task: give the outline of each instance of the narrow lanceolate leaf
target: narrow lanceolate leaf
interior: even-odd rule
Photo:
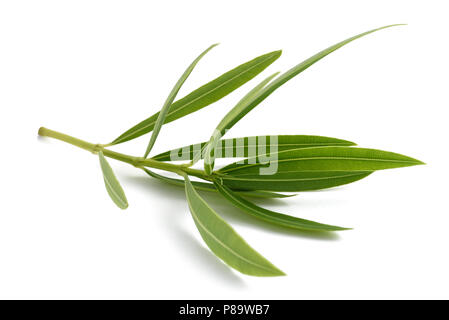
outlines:
[[[194,222],[206,244],[216,256],[223,260],[226,264],[244,274],[255,276],[279,276],[285,274],[277,268],[247,244],[245,240],[229,225],[200,197],[187,176],[185,176],[185,187],[187,199]]]
[[[276,173],[303,171],[369,171],[387,169],[411,166],[423,164],[423,162],[410,157],[395,153],[373,149],[350,147],[333,146],[329,147],[320,147],[297,149],[283,151],[270,155],[269,164],[261,162],[267,160],[261,156],[258,156],[244,160],[242,163],[237,162],[229,165],[219,170],[220,173],[234,174],[259,174],[261,168],[268,167],[275,168]]]
[[[260,198],[285,198],[293,196],[295,194],[289,195],[279,193],[264,191],[253,190],[247,191],[235,190],[233,191],[237,193],[242,196]],[[164,176],[156,173],[145,168],[143,170],[150,176],[154,178],[158,179],[172,185],[179,186],[183,188],[185,187],[185,180],[176,179]],[[214,184],[210,183],[195,181],[191,181],[196,190],[206,191],[211,192],[218,192]]]
[[[344,228],[320,223],[283,214],[279,213],[260,207],[238,195],[229,188],[215,181],[214,183],[219,192],[228,200],[237,207],[247,213],[257,218],[272,224],[299,230],[316,231],[338,231],[347,230],[350,228]]]
[[[239,66],[223,74],[217,78],[200,87],[181,99],[174,102],[171,106],[165,118],[164,123],[168,123],[178,119],[203,108],[219,100],[238,88],[256,76],[281,56],[281,51],[275,51],[270,53],[262,55]],[[133,139],[152,131],[158,117],[159,113],[157,113],[131,128],[118,137],[109,144],[113,145],[125,142]]]
[[[230,188],[252,189],[271,191],[293,192],[317,190],[335,187],[351,183],[357,181],[366,177],[372,173],[372,171],[299,171],[295,172],[278,172],[272,175],[246,174],[214,174],[222,183]]]
[[[279,74],[278,72],[268,77],[261,82],[243,97],[237,104],[222,120],[218,125],[214,131],[209,141],[204,148],[205,148],[204,155],[205,160],[204,165],[206,173],[210,174],[213,170],[214,164],[214,151],[219,142],[221,138],[225,133],[226,127],[233,115],[232,111],[238,109],[240,106],[248,104],[273,78]],[[198,152],[195,156],[193,162],[194,163],[201,159],[203,152]]]
[[[288,150],[301,148],[305,148],[323,146],[353,146],[357,144],[350,141],[334,138],[320,136],[306,135],[274,135],[272,136],[262,136],[244,137],[220,140],[218,145],[215,149],[214,154],[215,158],[234,158],[232,157],[243,158],[263,154]],[[167,151],[163,153],[156,155],[152,159],[160,161],[185,161],[193,159],[194,151],[204,149],[206,142],[195,144]],[[202,157],[205,154],[201,153]]]
[[[99,155],[100,165],[102,170],[105,186],[108,193],[110,197],[117,206],[122,209],[126,209],[128,207],[128,203],[124,192],[111,167],[105,158],[102,152],[100,150]]]
[[[220,131],[223,132],[231,128],[242,118],[277,89],[285,83],[309,67],[329,54],[354,40],[379,30],[394,26],[390,25],[365,32],[342,41],[314,55],[282,74],[250,98],[241,103],[238,104],[225,116],[220,124]],[[210,167],[214,166],[205,164],[205,168],[207,172],[211,172]],[[213,151],[210,149],[209,153]]]
[[[180,89],[195,67],[202,57],[218,44],[213,44],[199,55],[189,66],[185,71],[177,82],[168,96],[163,106],[158,115],[156,122],[154,126],[152,135],[144,155],[144,158],[146,158],[150,152],[154,144],[167,115],[168,111]]]

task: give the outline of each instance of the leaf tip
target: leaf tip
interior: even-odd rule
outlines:
[[[426,163],[420,160],[416,159],[414,159],[418,165],[426,165]]]
[[[398,26],[404,26],[409,24],[403,23],[399,23],[397,24],[392,24],[384,26],[383,26],[377,29],[382,29]]]
[[[274,60],[276,60],[281,56],[283,51],[281,50],[277,50],[273,51],[269,53],[266,54],[266,56],[271,56],[275,58]]]
[[[281,270],[276,268],[276,272],[277,271],[274,275],[273,273],[273,276],[287,276],[287,274]]]
[[[411,166],[418,165],[426,165],[426,163],[420,160],[414,158],[408,157],[411,164],[410,164]]]
[[[271,267],[270,273],[258,274],[246,273],[251,276],[262,277],[278,277],[287,276],[287,274],[278,268],[273,265],[271,265],[272,269]]]
[[[288,198],[293,197],[299,195],[296,193],[292,193],[294,194],[282,194],[282,198]]]
[[[388,28],[399,26],[404,26],[409,25],[405,23],[401,23],[399,24],[393,24],[384,26],[374,30],[376,30],[376,31]]]
[[[120,209],[125,210],[129,207],[129,204],[127,203],[121,206],[119,206]]]

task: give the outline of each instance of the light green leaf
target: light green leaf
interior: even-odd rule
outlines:
[[[339,146],[332,146],[328,147],[318,147],[298,149],[283,151],[270,155],[271,159],[267,166],[277,166],[276,172],[317,171],[369,171],[387,169],[411,166],[423,164],[423,162],[410,157],[395,153],[373,149]],[[267,167],[266,163],[261,162],[266,161],[263,157],[259,156],[231,164],[219,170],[221,174],[226,173],[239,174],[260,174],[260,167]]]
[[[234,193],[231,189],[215,181],[214,184],[220,193],[233,204],[245,212],[257,218],[272,224],[299,230],[314,231],[338,231],[347,230],[350,228],[345,228],[324,224],[287,215],[268,210],[258,206]]]
[[[197,89],[181,99],[174,102],[171,106],[165,118],[164,123],[168,123],[178,119],[203,108],[219,100],[238,88],[256,76],[281,56],[282,51],[275,51],[260,56],[241,65],[225,73]],[[134,126],[115,139],[110,145],[122,143],[133,139],[152,131],[159,114],[159,112]]]
[[[350,141],[334,138],[320,136],[306,135],[276,135],[278,136],[262,136],[244,137],[220,140],[218,145],[215,150],[214,156],[217,158],[227,158],[238,157],[245,158],[250,156],[249,149],[255,154],[268,153],[273,152],[273,148],[276,147],[278,152],[293,149],[323,146],[353,146],[357,144]],[[199,150],[204,149],[206,142],[195,144],[167,151],[152,157],[152,159],[160,161],[189,160],[193,159],[194,149]],[[277,144],[272,138],[273,137],[277,138]],[[171,155],[174,155],[173,160]],[[263,151],[259,149],[264,148]]]
[[[153,132],[150,140],[144,155],[144,158],[146,158],[150,152],[154,144],[162,126],[164,123],[167,114],[178,92],[197,64],[205,54],[209,52],[213,48],[219,44],[213,44],[199,55],[189,66],[182,75],[173,88],[166,100],[161,110],[160,111],[153,129]]]
[[[285,83],[309,67],[329,54],[354,40],[379,30],[397,25],[391,25],[371,30],[352,37],[338,43],[318,53],[302,62],[284,73],[278,77],[269,84],[244,101],[239,102],[223,119],[220,123],[215,134],[216,135],[222,136],[242,118],[265,99],[278,88]],[[213,168],[213,159],[210,160],[212,151],[212,142],[206,152],[210,153],[205,155],[205,163],[205,169],[209,174]],[[213,141],[214,137],[210,139]]]
[[[122,209],[126,209],[128,207],[128,203],[124,192],[111,167],[105,158],[102,151],[98,152],[100,164],[102,170],[105,186],[107,191],[110,197],[117,206]]]
[[[231,111],[237,109],[241,106],[247,105],[273,78],[279,74],[278,72],[268,77],[261,82],[243,97],[237,104],[222,120],[218,125],[214,131],[209,141],[204,148],[204,167],[207,174],[210,174],[213,170],[215,158],[214,157],[214,151],[226,129],[227,125],[235,115]],[[202,156],[203,152],[198,152],[195,156],[193,163],[196,163]]]
[[[235,190],[234,191],[242,196],[252,197],[259,198],[285,198],[294,196],[296,194],[288,195],[284,194],[265,191],[251,190],[247,191]],[[150,176],[168,183],[172,185],[179,186],[183,188],[185,187],[185,180],[176,179],[160,175],[146,168],[142,169]],[[209,183],[196,181],[191,181],[196,190],[206,191],[211,192],[218,192],[213,183]]]
[[[250,189],[273,191],[294,192],[316,190],[330,188],[347,184],[357,181],[366,177],[372,173],[372,171],[299,171],[297,172],[278,172],[272,175],[246,174],[224,174],[214,173],[215,176],[225,185],[231,188]]]
[[[204,241],[214,254],[231,267],[245,274],[255,276],[280,276],[285,274],[277,268],[247,244],[245,240],[212,209],[198,194],[191,183],[187,175],[185,177],[186,195],[191,213],[194,221]]]

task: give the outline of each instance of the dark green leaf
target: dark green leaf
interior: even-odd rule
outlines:
[[[182,75],[173,88],[160,111],[158,117],[154,126],[152,135],[144,155],[144,158],[146,158],[150,152],[154,144],[162,126],[164,124],[166,116],[177,94],[186,80],[202,57],[218,44],[213,44],[200,54],[189,66]]]
[[[214,157],[214,151],[226,129],[227,124],[230,122],[234,115],[232,111],[238,109],[240,106],[248,104],[276,75],[280,73],[278,72],[268,77],[261,82],[243,97],[232,110],[226,115],[218,125],[214,131],[209,141],[204,148],[204,165],[206,173],[210,174],[213,170],[215,158]],[[203,156],[203,152],[198,152],[195,159],[194,157],[193,163],[197,162]]]
[[[279,276],[285,274],[277,268],[247,244],[245,240],[212,209],[199,195],[194,188],[187,175],[185,176],[186,188],[186,195],[191,213],[194,221],[204,241],[214,254],[221,259],[228,265],[242,273],[254,276]]]
[[[128,203],[124,192],[112,169],[101,151],[97,154],[99,154],[100,165],[102,170],[105,186],[108,193],[110,197],[117,206],[122,209],[126,209],[128,207]]]
[[[276,172],[314,171],[370,171],[411,166],[423,164],[421,161],[396,153],[373,149],[338,146],[331,146],[329,147],[318,147],[288,150],[279,152],[276,154],[271,154],[268,166],[276,167]],[[268,167],[266,163],[261,163],[261,161],[267,161],[260,156],[244,160],[242,163],[237,162],[229,165],[219,170],[220,173],[244,174],[260,174],[260,169]]]
[[[352,146],[356,144],[346,140],[320,136],[306,135],[280,135],[276,136],[261,136],[245,137],[221,140],[215,150],[215,158],[226,158],[237,157],[246,158],[252,155],[263,154],[273,152],[273,148],[276,147],[278,152],[293,149],[323,146]],[[159,161],[188,160],[193,160],[194,149],[199,150],[204,148],[206,142],[202,142],[194,145],[186,146],[168,151],[155,156],[151,158]],[[277,137],[277,144],[272,137]],[[252,152],[247,151],[252,149]],[[173,160],[171,156],[173,154]]]
[[[197,89],[181,99],[173,103],[170,108],[165,119],[164,123],[168,123],[178,119],[203,108],[219,100],[244,84],[255,77],[277,59],[281,56],[281,51],[276,51],[262,55],[235,68],[223,74],[217,78]],[[157,117],[158,119],[159,112],[150,117],[131,128],[118,137],[110,144],[113,145],[134,139],[153,130]]]
[[[343,171],[300,171],[296,172],[290,172],[276,173],[271,175],[227,174],[223,175],[219,174],[214,175],[221,180],[223,184],[231,188],[250,189],[273,191],[294,192],[316,190],[329,188],[347,184],[357,181],[364,178],[372,173],[372,171],[357,171],[353,172]]]
[[[237,193],[243,196],[259,198],[285,198],[290,197],[295,195],[289,195],[271,192],[254,190],[247,191],[233,190]],[[160,175],[145,168],[143,170],[149,175],[154,178],[161,180],[173,185],[179,186],[185,188],[185,180],[176,179]],[[212,183],[201,182],[197,181],[191,181],[195,189],[203,191],[217,192],[218,191]]]
[[[234,193],[231,189],[215,181],[214,184],[218,190],[226,199],[245,212],[257,218],[276,225],[300,230],[315,231],[336,231],[347,230],[350,228],[345,228],[324,224],[287,215],[268,210],[258,206]]]

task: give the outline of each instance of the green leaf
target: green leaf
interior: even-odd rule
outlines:
[[[204,166],[206,173],[209,174],[213,171],[214,163],[214,151],[226,129],[227,124],[230,122],[234,115],[232,111],[238,109],[240,106],[248,104],[256,95],[259,92],[276,76],[280,73],[278,72],[268,77],[261,82],[243,97],[237,104],[222,120],[218,125],[214,131],[209,141],[204,148],[204,160],[205,158]],[[202,156],[203,152],[198,152],[192,163],[196,163]]]
[[[98,152],[100,164],[102,170],[105,186],[107,191],[110,197],[117,206],[122,209],[126,209],[128,207],[128,203],[124,192],[111,167],[105,158],[102,151]]]
[[[200,87],[181,99],[174,102],[171,106],[163,123],[168,123],[178,119],[203,108],[219,100],[238,88],[256,76],[281,56],[282,51],[275,51],[260,56],[241,65],[223,74],[217,78]],[[152,131],[159,114],[157,113],[134,126],[115,139],[110,145],[122,143],[133,139]]]
[[[277,166],[277,172],[315,171],[370,171],[411,166],[423,164],[423,162],[401,154],[373,149],[339,146],[332,146],[328,147],[318,147],[298,149],[283,151],[270,155],[271,159],[268,164],[270,166]],[[267,161],[260,156],[249,158],[241,162],[237,162],[229,165],[219,170],[220,173],[245,174],[260,174],[260,168],[266,167],[267,163],[261,163],[261,161]]]
[[[234,193],[231,189],[215,181],[214,184],[220,193],[233,204],[245,212],[257,218],[272,224],[299,230],[314,231],[338,231],[347,230],[350,228],[345,228],[324,224],[287,215],[268,210],[258,206]]]
[[[212,209],[198,194],[191,183],[187,175],[185,177],[186,195],[191,213],[196,226],[206,244],[216,256],[223,260],[226,264],[244,274],[255,276],[280,276],[285,274],[277,268],[247,244],[245,240]]]
[[[177,94],[186,80],[189,76],[197,64],[205,54],[206,54],[213,48],[219,44],[213,44],[200,54],[189,66],[182,75],[173,88],[166,100],[161,110],[160,111],[153,129],[153,132],[150,140],[144,155],[144,158],[146,158],[150,152],[154,144],[162,126],[164,123],[165,119],[170,107],[172,104]]]
[[[238,157],[245,158],[250,156],[250,149],[254,154],[270,153],[275,145],[279,151],[283,151],[293,149],[313,147],[324,146],[352,146],[357,144],[350,141],[334,138],[310,135],[279,135],[277,136],[262,136],[244,137],[220,140],[218,146],[216,147],[214,156],[217,158],[227,158]],[[175,155],[175,160],[193,160],[194,149],[199,150],[204,148],[206,142],[195,144],[167,151],[153,157],[152,159],[160,161],[172,161],[171,155]],[[277,143],[275,143],[271,137],[277,137]],[[260,148],[265,148],[260,153]],[[255,152],[257,148],[257,153]]]
[[[290,172],[276,173],[272,175],[228,174],[223,175],[215,173],[214,174],[222,183],[230,188],[251,189],[274,191],[293,192],[317,190],[330,188],[351,183],[357,181],[366,177],[372,173],[372,171],[300,171],[296,172]]]
[[[290,195],[265,191],[251,190],[247,191],[233,190],[237,193],[243,196],[259,198],[285,198],[289,197],[294,196],[294,194]],[[168,183],[172,185],[179,186],[183,188],[185,187],[185,180],[176,179],[160,175],[146,168],[142,169],[150,176]],[[209,183],[196,181],[191,181],[195,189],[203,191],[214,192],[218,192],[213,183]]]
[[[217,128],[218,132],[214,134],[223,136],[225,132],[231,128],[248,113],[282,85],[309,67],[329,54],[354,40],[379,30],[397,25],[391,25],[365,32],[342,41],[318,53],[302,62],[284,73],[278,77],[269,84],[244,101],[239,102],[223,119]],[[206,154],[205,158],[207,159],[212,158],[208,161],[205,161],[205,169],[207,173],[211,173],[213,166],[213,158],[211,155],[213,149],[210,146],[207,151],[210,154]]]

